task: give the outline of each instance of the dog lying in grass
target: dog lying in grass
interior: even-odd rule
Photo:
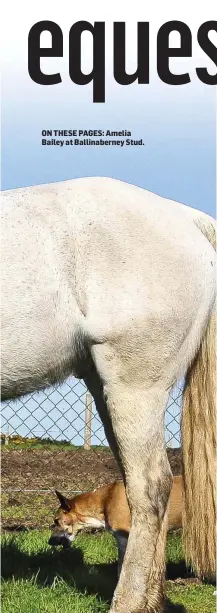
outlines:
[[[60,506],[55,516],[52,535],[48,543],[53,546],[61,545],[68,548],[78,532],[88,527],[97,528],[103,528],[108,530],[116,537],[118,547],[119,571],[121,567],[126,547],[131,524],[130,510],[128,504],[124,484],[120,481],[100,487],[93,491],[77,495],[70,500],[57,491],[55,491],[60,503]],[[168,530],[178,529],[182,527],[182,510],[183,504],[182,500],[183,484],[181,476],[175,476],[173,480],[173,484],[168,504]]]

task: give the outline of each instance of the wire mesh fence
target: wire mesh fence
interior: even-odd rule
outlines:
[[[37,393],[33,393],[12,402],[2,403],[2,424],[1,428],[2,454],[2,491],[7,492],[36,492],[41,493],[60,488],[67,492],[73,493],[87,490],[117,478],[118,474],[105,435],[102,423],[97,413],[94,402],[83,382],[71,377],[62,386],[54,386]],[[182,401],[182,382],[171,391],[165,416],[165,438],[168,448],[173,449],[180,447],[180,420]]]
[[[2,438],[7,443],[18,437],[35,440],[66,441],[77,447],[83,446],[87,449],[92,446],[103,445],[108,445],[102,423],[97,413],[94,403],[83,382],[72,377],[60,386],[54,386],[43,391],[27,395],[18,400],[5,403],[2,403]],[[165,415],[165,437],[167,445],[174,447],[180,446],[180,419],[182,400],[182,382],[171,391]]]

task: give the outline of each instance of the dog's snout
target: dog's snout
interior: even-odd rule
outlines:
[[[52,523],[49,527],[50,530],[54,530],[55,526],[54,522],[53,525]]]
[[[48,542],[51,546],[55,547],[61,545],[65,550],[65,548],[69,548],[71,543],[69,538],[66,536],[64,532],[61,532],[52,534]]]

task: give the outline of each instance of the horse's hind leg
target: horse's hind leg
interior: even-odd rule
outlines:
[[[106,401],[104,397],[103,386],[98,374],[94,366],[93,365],[92,369],[84,379],[84,382],[94,399],[97,411],[103,423],[105,434],[110,447],[117,462],[122,473],[123,479],[125,476],[122,464],[119,450],[116,438],[113,429],[111,417],[107,409]]]
[[[112,393],[108,391],[108,406],[115,409],[114,426],[121,450],[122,462],[124,467],[128,499],[131,510],[131,529],[119,582],[114,596],[111,613],[136,613],[140,611],[147,613],[159,613],[163,607],[164,596],[163,592],[165,561],[166,520],[165,513],[171,486],[172,479],[165,449],[163,417],[164,411],[163,394],[159,396],[154,390],[145,393],[145,389],[129,389],[127,396],[123,389],[120,405]]]
[[[165,557],[165,540],[166,536],[165,519],[165,512],[170,491],[172,478],[164,443],[164,410],[168,394],[165,390],[163,384],[150,387],[146,386],[144,382],[124,382],[115,376],[115,382],[109,381],[104,385],[104,393],[106,400],[101,415],[104,423],[112,422],[112,434],[119,449],[121,462],[125,475],[128,499],[131,509],[132,520],[131,529],[119,581],[114,596],[111,608],[111,613],[159,613],[163,605],[163,588]],[[108,363],[109,371],[111,368],[111,363]]]

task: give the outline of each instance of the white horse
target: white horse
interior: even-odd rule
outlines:
[[[123,182],[107,178],[84,178],[58,183],[11,190],[3,193],[2,280],[2,399],[11,399],[64,379],[72,373],[77,377],[83,378],[94,398],[110,444],[121,466],[131,511],[132,525],[119,580],[109,613],[155,613],[162,610],[165,555],[166,509],[172,481],[164,440],[164,414],[169,392],[174,383],[187,373],[184,395],[183,424],[183,452],[186,519],[184,533],[187,556],[199,575],[213,576],[215,569],[215,351],[214,326],[215,280],[215,221],[206,214]]]

